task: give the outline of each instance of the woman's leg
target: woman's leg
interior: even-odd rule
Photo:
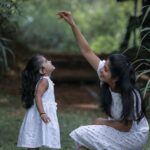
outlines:
[[[80,149],[78,150],[91,150],[87,148],[86,148],[83,146],[82,146],[78,148]]]

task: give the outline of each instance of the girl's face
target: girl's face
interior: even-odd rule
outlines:
[[[51,75],[51,74],[55,69],[55,67],[49,59],[48,61],[45,57],[41,58],[43,59],[42,68],[42,73],[45,75]]]

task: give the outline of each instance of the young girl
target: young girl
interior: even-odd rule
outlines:
[[[28,109],[26,113],[21,127],[17,146],[26,148],[29,150],[39,150],[40,147],[46,147],[56,149],[60,149],[60,136],[59,127],[58,123],[56,110],[57,110],[54,93],[54,84],[51,80],[50,77],[55,68],[52,64],[51,61],[49,61],[44,57],[40,55],[35,55],[30,59],[22,73],[22,83],[21,87],[22,101],[24,102],[24,106]]]
[[[82,126],[78,128],[71,132],[70,136],[76,143],[78,149],[81,150],[142,150],[142,149],[148,138],[149,128],[148,123],[145,117],[145,111],[142,98],[140,92],[135,84],[135,73],[133,68],[126,58],[126,57],[120,54],[114,54],[109,56],[107,60],[101,60],[93,53],[88,44],[86,40],[78,28],[73,19],[70,12],[62,11],[57,14],[66,21],[70,26],[77,40],[77,42],[83,55],[91,65],[97,72],[99,77],[102,82],[101,101],[101,105],[104,112],[108,115],[109,119],[98,118],[95,125]]]

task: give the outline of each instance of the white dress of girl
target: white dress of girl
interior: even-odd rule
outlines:
[[[37,109],[35,102],[34,101],[34,105],[29,109],[27,111],[24,118],[23,122],[21,126],[17,145],[18,147],[31,148],[44,147],[56,149],[60,149],[60,134],[58,121],[57,116],[57,103],[55,102],[54,89],[54,84],[47,75],[41,78],[42,80],[43,78],[48,80],[48,87],[47,91],[43,94],[42,99],[42,101],[44,109],[45,112],[50,119],[50,122],[46,124],[42,120]]]
[[[81,146],[83,146],[90,149],[91,150],[142,150],[142,149],[148,138],[149,130],[149,126],[147,121],[145,117],[141,119],[139,123],[138,124],[135,120],[129,132],[122,132],[113,128],[109,126],[103,125],[92,125],[82,126],[76,129],[70,133],[71,138],[75,141],[77,148]],[[110,119],[119,120],[121,117],[122,107],[121,96],[119,93],[115,93],[110,90],[112,97],[111,114],[112,118]],[[97,72],[99,76],[99,74],[101,69],[104,67],[105,61],[100,61],[99,66]],[[134,111],[136,108],[136,101],[134,104]],[[141,100],[139,95],[138,94],[139,100]]]

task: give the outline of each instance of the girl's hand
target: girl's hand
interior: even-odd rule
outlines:
[[[71,12],[67,11],[61,11],[56,14],[59,16],[59,17],[64,19],[67,23],[71,25],[75,24],[71,14]]]
[[[42,119],[45,124],[46,122],[46,124],[50,122],[50,118],[44,113],[45,114],[41,114],[41,119]]]

